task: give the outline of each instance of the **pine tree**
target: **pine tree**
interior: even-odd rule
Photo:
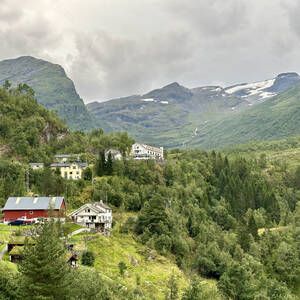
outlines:
[[[95,173],[98,175],[96,176],[101,176],[105,175],[106,167],[105,155],[103,150],[102,149],[99,153],[99,156],[95,166]]]
[[[70,269],[66,261],[66,255],[65,248],[61,239],[62,235],[61,225],[53,220],[40,226],[35,230],[33,238],[35,245],[29,244],[27,239],[24,248],[21,254],[23,258],[22,262],[18,265],[19,271],[22,275],[22,285],[21,289],[24,299],[40,300],[57,299],[62,300],[69,299],[69,287],[72,281],[67,277],[70,273]]]
[[[112,175],[113,171],[113,161],[112,156],[110,151],[108,154],[108,155],[106,163],[106,174],[108,175]]]
[[[258,226],[256,224],[253,214],[252,214],[249,220],[248,225],[248,230],[250,234],[252,234],[253,237],[256,241],[258,237]]]
[[[165,300],[177,300],[178,298],[178,281],[174,273],[173,272],[168,282],[168,286],[169,290],[165,295]]]

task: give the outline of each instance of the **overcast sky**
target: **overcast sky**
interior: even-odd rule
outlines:
[[[0,0],[0,60],[25,55],[30,55],[63,65],[70,78],[74,81],[78,92],[86,102],[143,93],[175,81],[187,87],[193,87],[207,85],[218,85],[227,86],[235,83],[255,81],[273,77],[282,72],[293,71],[300,72],[300,0],[84,0]]]

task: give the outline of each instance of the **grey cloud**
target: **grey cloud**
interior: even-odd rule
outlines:
[[[143,92],[155,84],[159,85],[163,82],[168,82],[172,77],[176,78],[178,73],[184,72],[185,67],[183,62],[187,60],[191,51],[187,34],[182,32],[173,32],[169,34],[162,34],[154,37],[144,38],[138,41],[134,40],[113,38],[106,33],[99,32],[92,37],[80,34],[77,38],[76,43],[78,54],[74,60],[71,69],[71,75],[77,82],[81,82],[79,89],[90,98],[99,98],[116,97],[129,94]],[[92,86],[97,86],[96,94]]]
[[[300,58],[298,54],[300,43],[300,22],[298,18],[300,7],[298,0],[162,0],[109,0],[90,0],[89,5],[80,0],[43,0],[39,1],[27,0],[2,0],[0,8],[0,38],[2,42],[0,50],[0,60],[21,55],[31,55],[40,57],[63,65],[74,82],[81,96],[88,101],[129,95],[146,92],[151,89],[176,81],[190,87],[222,82],[226,85],[269,78],[286,71],[300,71]]]

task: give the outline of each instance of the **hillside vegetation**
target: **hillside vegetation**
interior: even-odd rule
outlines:
[[[13,155],[30,157],[33,161],[39,157],[47,158],[47,152],[49,152],[49,145],[67,133],[67,129],[63,122],[53,113],[38,104],[37,103],[34,97],[34,91],[26,85],[21,84],[16,88],[11,88],[7,82],[6,87],[0,88],[0,155]]]
[[[16,59],[5,60],[0,62],[0,86],[7,80],[15,86],[25,83],[35,90],[37,101],[50,110],[58,113],[62,120],[65,120],[68,127],[74,130],[88,130],[94,127],[91,117],[87,111],[83,102],[76,91],[74,84],[71,79],[68,78],[64,70],[60,65],[51,63],[43,60],[28,56],[24,56]]]
[[[300,85],[298,84],[285,92],[251,108],[246,111],[230,117],[211,125],[204,126],[199,129],[200,135],[194,139],[189,146],[193,147],[210,148],[223,147],[228,145],[241,144],[250,141],[255,141],[272,140],[294,136],[300,134],[300,100]]]
[[[81,267],[75,273],[65,267],[65,252],[61,237],[64,231],[56,224],[51,222],[37,228],[39,234],[34,237],[39,245],[37,248],[27,245],[24,249],[24,264],[19,265],[19,273],[0,271],[0,297],[4,290],[6,299],[30,299],[31,294],[59,300],[58,295],[64,295],[65,299],[138,299],[143,295],[148,299],[186,300],[203,299],[231,299],[248,300],[252,299],[287,300],[299,300],[300,259],[300,168],[286,168],[283,163],[274,164],[263,155],[245,156],[233,150],[226,152],[191,150],[174,150],[165,161],[135,161],[129,158],[118,161],[105,160],[103,150],[112,147],[119,149],[125,155],[129,153],[133,140],[125,133],[104,134],[100,129],[89,132],[69,132],[62,138],[49,143],[41,155],[50,158],[55,153],[79,153],[91,163],[81,180],[68,180],[46,167],[41,170],[29,170],[29,183],[30,193],[43,195],[64,196],[69,211],[77,208],[84,204],[103,200],[112,207],[115,219],[112,237],[95,237],[95,233],[72,237],[95,255],[95,266]],[[0,158],[0,205],[4,204],[8,196],[26,195],[25,172],[32,154],[25,151],[18,155],[9,153]],[[13,114],[23,106],[16,99],[30,98],[29,103],[34,103],[32,91],[25,86],[26,90],[14,95],[14,89],[2,90],[7,100],[3,103],[17,103],[6,112]],[[298,141],[293,139],[263,146],[258,144],[257,149],[271,147],[287,149]],[[139,264],[131,264],[128,254],[138,260]],[[9,136],[5,142],[9,144],[13,136]],[[41,266],[45,276],[39,277]],[[28,131],[28,138],[36,136]]]

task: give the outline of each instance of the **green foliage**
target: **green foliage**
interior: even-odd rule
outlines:
[[[87,130],[93,128],[93,122],[82,100],[76,92],[73,82],[66,76],[65,72],[61,66],[42,60],[27,56],[26,56],[15,59],[6,60],[0,62],[0,84],[4,82],[4,87],[8,90],[10,90],[12,84],[26,93],[32,92],[32,88],[34,89],[38,103],[55,112],[64,120],[66,120],[67,125],[74,130],[78,129]],[[8,77],[11,83],[8,82],[4,81]]]
[[[120,261],[118,265],[119,269],[120,275],[123,276],[126,269],[127,269],[127,265],[122,261]]]
[[[63,243],[61,239],[62,233],[60,224],[52,220],[36,228],[35,236],[33,238],[35,245],[33,246],[26,241],[25,244],[24,251],[20,254],[23,258],[22,262],[19,265],[19,270],[22,275],[22,292],[25,299],[68,299],[69,288],[72,282],[68,279],[70,275],[70,269],[66,262],[66,252]]]
[[[216,300],[221,299],[221,297],[218,291],[215,287],[211,286],[209,286],[205,283],[201,283],[197,278],[194,278],[190,286],[185,290],[181,299],[182,300]]]
[[[95,257],[94,253],[90,251],[87,251],[82,254],[82,256],[81,261],[83,265],[89,266],[93,266],[95,261]]]
[[[167,291],[165,296],[165,300],[177,300],[178,298],[178,285],[176,277],[174,273],[173,272],[168,282],[168,291]]]

